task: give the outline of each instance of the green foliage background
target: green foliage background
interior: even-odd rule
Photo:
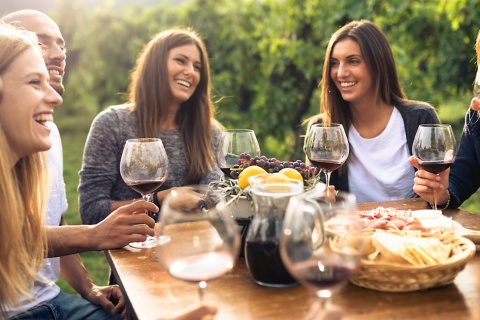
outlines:
[[[182,1],[178,5],[166,0],[155,6],[143,7],[135,5],[119,6],[113,1],[103,0],[93,10],[71,0],[58,0],[54,11],[47,13],[58,23],[67,42],[67,72],[65,80],[66,90],[63,104],[55,118],[64,140],[65,174],[70,207],[66,220],[71,224],[80,223],[76,190],[84,143],[92,118],[106,107],[123,102],[129,81],[129,74],[142,47],[157,32],[179,25],[193,27],[206,42],[210,58],[213,92],[216,102],[217,118],[228,128],[250,128],[255,130],[264,155],[287,160],[304,159],[301,147],[305,127],[300,124],[310,116],[319,112],[319,90],[325,50],[331,34],[344,24],[355,19],[368,19],[378,24],[385,32],[394,52],[401,81],[405,91],[410,98],[429,102],[436,106],[443,122],[453,123],[458,138],[462,129],[463,117],[468,107],[476,66],[474,58],[474,43],[480,24],[480,0],[235,0],[198,0]],[[99,284],[107,284],[108,266],[101,252],[81,254],[93,278]],[[462,207],[475,212],[480,212],[478,193]],[[62,289],[72,292],[65,283],[61,282]]]
[[[299,125],[306,119],[319,111],[318,90],[323,64],[325,48],[332,33],[348,21],[362,18],[372,20],[384,30],[391,43],[397,61],[400,78],[407,95],[414,99],[427,101],[438,107],[452,95],[469,94],[475,70],[474,43],[480,24],[480,2],[461,0],[388,0],[334,0],[215,0],[193,0],[177,5],[168,2],[150,7],[126,6],[114,9],[114,1],[104,1],[92,11],[75,2],[59,0],[56,10],[51,14],[60,26],[67,41],[68,55],[65,102],[60,113],[83,129],[99,111],[111,105],[123,102],[129,79],[129,73],[141,48],[156,32],[179,25],[192,27],[205,39],[210,57],[213,91],[216,101],[217,117],[228,128],[254,128],[264,155],[292,160],[303,157],[301,146],[305,128]],[[65,122],[64,130],[72,130],[72,123]]]

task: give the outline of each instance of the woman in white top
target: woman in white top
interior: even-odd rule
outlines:
[[[333,34],[327,48],[322,79],[321,109],[322,113],[310,119],[307,132],[314,123],[340,123],[344,126],[350,145],[350,154],[345,164],[332,173],[330,182],[336,189],[350,192],[356,195],[358,203],[390,200],[414,197],[413,186],[414,169],[410,165],[408,161],[417,127],[424,123],[439,123],[438,117],[433,107],[423,102],[407,100],[398,80],[395,62],[388,40],[380,28],[369,20],[351,21]]]

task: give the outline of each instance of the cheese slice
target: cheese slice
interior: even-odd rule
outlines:
[[[443,243],[438,239],[434,237],[423,237],[420,235],[412,233],[397,234],[393,234],[386,231],[376,230],[372,238],[372,242],[379,252],[373,259],[387,261],[396,263],[409,264],[416,266],[424,266],[440,264],[446,261],[449,257],[452,249],[451,245],[447,245]]]
[[[430,229],[432,231],[453,231],[453,223],[452,219],[444,216],[440,210],[416,210],[411,213],[413,218],[417,219],[421,223],[423,227]]]

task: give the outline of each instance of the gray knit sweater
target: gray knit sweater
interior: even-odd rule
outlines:
[[[119,167],[121,157],[126,140],[139,137],[136,122],[136,114],[128,112],[128,106],[122,105],[108,108],[97,115],[92,124],[88,135],[84,151],[82,167],[80,171],[80,181],[78,189],[79,195],[79,203],[81,219],[84,224],[96,224],[109,215],[111,203],[114,201],[135,199],[141,196],[125,184],[120,174]],[[174,130],[162,130],[160,135],[168,156],[170,169],[167,180],[159,190],[164,190],[176,186],[186,186],[187,165],[179,128]],[[222,173],[212,158],[212,171],[208,172],[198,183],[205,184],[218,180]],[[221,134],[221,129],[214,125],[212,137],[212,151],[216,153],[220,142]],[[197,161],[204,161],[202,158]]]

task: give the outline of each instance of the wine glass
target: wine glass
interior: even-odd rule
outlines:
[[[326,186],[328,191],[331,172],[339,168],[346,160],[349,154],[349,144],[342,124],[330,123],[332,124],[316,124],[311,127],[306,137],[306,155],[312,164],[324,173],[326,178]]]
[[[346,281],[360,266],[360,262],[363,255],[365,242],[364,226],[355,210],[355,195],[344,192],[332,193],[324,192],[321,196],[301,195],[295,196],[290,199],[284,219],[283,232],[280,241],[280,253],[285,266],[292,276],[305,285],[315,290],[322,310],[326,309],[333,290],[340,288]],[[319,309],[312,306],[312,310]]]
[[[238,168],[240,163],[240,159],[250,160],[253,157],[261,156],[260,148],[257,139],[253,130],[247,129],[231,129],[223,132],[222,139],[218,153],[216,155],[217,164],[224,174],[233,179],[238,179],[238,172],[231,168]]]
[[[158,189],[166,180],[168,175],[168,158],[161,139],[152,138],[128,139],[124,147],[120,163],[120,173],[125,183],[138,193],[140,193],[145,201],[151,201],[151,193]],[[133,242],[128,245],[137,248],[154,248],[157,244],[157,239],[148,235],[146,240],[142,242]],[[157,215],[151,212],[146,212],[156,220]]]
[[[451,166],[455,160],[457,152],[457,146],[455,137],[451,126],[447,124],[423,124],[418,127],[413,143],[412,153],[417,159],[417,163],[422,169],[431,173],[438,174]],[[437,205],[435,195],[435,189],[433,189],[433,209],[437,211]]]
[[[209,187],[200,185],[180,189],[172,190],[162,204],[160,219],[158,226],[158,234],[169,237],[170,241],[159,244],[156,250],[158,260],[171,276],[181,280],[198,283],[200,302],[203,302],[206,293],[207,281],[220,277],[232,269],[238,257],[240,244],[240,239],[236,224],[233,219],[229,208],[226,204],[224,196]]]

